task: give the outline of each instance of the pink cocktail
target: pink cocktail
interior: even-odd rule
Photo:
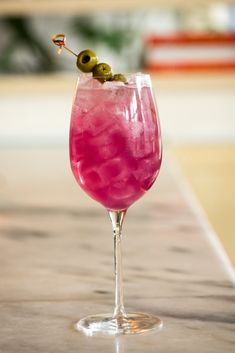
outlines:
[[[71,166],[75,177],[80,185],[90,196],[110,210],[125,210],[138,199],[150,188],[157,176],[161,163],[161,148],[160,133],[156,108],[147,76],[140,75],[131,77],[127,85],[121,82],[107,82],[103,84],[96,80],[89,78],[84,78],[78,86],[72,109],[70,136],[70,152]]]
[[[102,83],[88,75],[84,75],[79,78],[72,109],[70,135],[70,160],[73,173],[77,181],[87,194],[107,208],[111,219],[114,237],[115,271],[115,308],[113,314],[92,315],[81,319],[76,323],[76,329],[81,330],[88,335],[99,333],[112,335],[142,333],[154,329],[161,329],[162,321],[154,315],[142,313],[130,313],[126,314],[123,302],[121,253],[121,232],[126,210],[150,188],[157,177],[161,164],[162,157],[160,131],[157,111],[152,92],[150,79],[148,75],[136,74],[127,77],[128,83],[110,81]]]

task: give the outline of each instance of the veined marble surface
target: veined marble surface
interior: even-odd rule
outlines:
[[[183,353],[232,353],[235,349],[235,290],[232,281],[233,273],[212,231],[197,209],[180,176],[166,158],[160,175],[153,188],[128,211],[123,230],[123,255],[126,311],[148,312],[160,316],[164,322],[163,331],[135,336],[105,337],[87,337],[73,329],[73,325],[79,318],[91,314],[112,312],[114,304],[113,245],[110,222],[104,208],[86,196],[76,184],[70,171],[66,148],[22,149],[11,148],[0,151],[0,245],[1,249],[0,266],[0,353],[7,353],[94,353]]]

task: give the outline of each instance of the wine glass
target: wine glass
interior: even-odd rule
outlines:
[[[87,316],[78,321],[75,326],[77,330],[81,330],[88,335],[93,335],[98,333],[111,335],[140,333],[155,329],[160,329],[162,325],[162,320],[150,314],[140,313],[126,313],[123,302],[123,297],[121,251],[121,235],[123,223],[127,209],[151,187],[157,177],[161,164],[162,154],[160,130],[157,110],[152,91],[150,76],[141,73],[131,75],[127,75],[127,83],[119,82],[109,82],[101,83],[98,78],[93,78],[88,74],[83,74],[79,77],[72,109],[70,131],[70,158],[72,171],[77,181],[83,190],[95,200],[102,204],[108,211],[112,224],[114,240],[115,278],[115,307],[113,313]]]

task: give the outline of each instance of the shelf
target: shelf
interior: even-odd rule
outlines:
[[[235,69],[230,71],[222,72],[202,72],[182,73],[178,72],[172,73],[158,73],[151,74],[153,85],[154,87],[158,87],[161,89],[183,89],[208,90],[206,89],[212,90],[231,89],[235,90]]]
[[[104,0],[71,0],[63,1],[55,0],[53,1],[43,0],[25,1],[9,0],[2,0],[0,3],[0,10],[1,16],[14,15],[47,15],[58,14],[62,15],[71,13],[74,14],[97,13],[101,11],[125,11],[142,9],[147,9],[159,7],[176,7],[178,6],[187,8],[198,5],[202,6],[202,1],[198,0],[189,1],[187,0],[144,0],[146,1],[138,0],[132,1],[120,0],[116,1]],[[214,3],[214,0],[207,0],[206,4]],[[229,1],[233,3],[234,1]]]
[[[16,94],[28,94],[32,95],[36,94],[61,93],[69,93],[73,92],[76,84],[77,77],[77,73],[67,73],[63,74],[35,75],[4,75],[0,76],[0,91],[1,97]],[[176,73],[172,74],[168,73],[151,74],[153,86],[159,90],[176,90],[180,89],[183,90],[187,89],[188,90],[220,90],[222,89],[235,90],[235,71],[215,74],[209,73],[194,73],[186,74]]]

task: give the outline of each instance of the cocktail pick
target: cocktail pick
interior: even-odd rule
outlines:
[[[89,49],[84,50],[77,54],[70,49],[66,45],[66,39],[65,35],[60,33],[55,35],[51,37],[52,42],[58,47],[58,54],[60,54],[63,48],[67,50],[77,58],[76,63],[78,69],[85,73],[92,73],[93,77],[100,81],[102,83],[112,80],[113,81],[121,81],[127,84],[127,80],[123,74],[119,74],[113,75],[111,68],[108,64],[104,63],[98,63],[98,58],[95,52]]]
[[[58,54],[60,54],[63,48],[70,52],[71,53],[75,56],[77,57],[78,55],[66,46],[66,36],[63,34],[57,34],[53,36],[52,37],[51,39],[54,44],[59,47],[58,50]]]

